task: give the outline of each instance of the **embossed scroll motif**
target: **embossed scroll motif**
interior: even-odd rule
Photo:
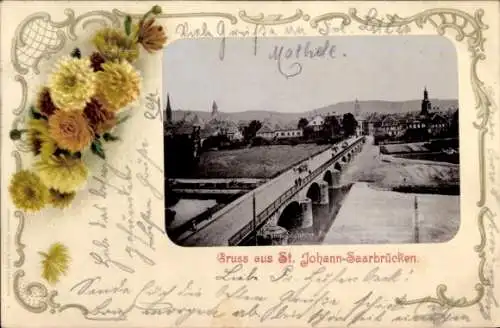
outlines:
[[[320,34],[325,34],[323,26],[333,21],[340,21],[339,31],[343,31],[355,21],[359,30],[382,34],[393,33],[409,33],[413,26],[420,28],[430,24],[440,36],[453,30],[457,41],[466,41],[471,57],[471,87],[476,99],[476,111],[477,121],[474,125],[478,132],[480,193],[478,203],[478,217],[477,221],[480,238],[479,244],[473,248],[478,255],[479,264],[478,273],[478,282],[473,288],[477,295],[471,299],[463,297],[453,298],[446,295],[447,285],[436,286],[436,295],[410,300],[406,298],[398,298],[394,301],[399,304],[434,303],[451,307],[469,307],[481,301],[490,282],[484,275],[487,258],[485,250],[488,241],[484,217],[493,217],[491,210],[486,206],[485,167],[485,142],[484,137],[491,111],[491,101],[484,85],[477,74],[477,65],[486,58],[484,51],[485,39],[482,32],[489,27],[482,22],[484,11],[479,9],[472,15],[464,11],[446,8],[429,9],[408,17],[401,17],[396,14],[380,17],[376,9],[369,10],[366,15],[360,15],[354,7],[347,12],[328,12],[312,17],[299,8],[293,14],[250,14],[243,10],[238,11],[238,14],[217,12],[169,13],[159,15],[164,19],[213,17],[227,20],[235,25],[240,20],[245,23],[257,25],[287,25],[301,20],[307,23]],[[49,13],[40,12],[27,17],[18,25],[13,38],[11,52],[11,62],[17,74],[12,78],[21,85],[22,98],[19,106],[13,109],[14,125],[24,124],[22,117],[27,101],[27,81],[23,76],[29,73],[40,74],[39,67],[43,59],[47,59],[59,52],[68,40],[74,41],[78,38],[77,27],[89,28],[95,25],[108,25],[117,26],[126,14],[117,9],[110,11],[92,11],[76,16],[72,9],[65,9],[66,20],[60,21],[53,21]],[[26,273],[22,268],[25,262],[24,249],[30,246],[23,243],[24,213],[17,211],[14,216],[19,220],[15,237],[16,251],[19,257],[14,263],[17,270],[14,274],[13,287],[16,298],[21,306],[28,311],[41,314],[49,309],[51,313],[61,312],[71,308],[78,309],[87,320],[89,311],[83,304],[70,304],[62,305],[56,302],[57,291],[49,291],[46,286],[38,282],[31,282],[24,285],[20,282]],[[16,140],[16,149],[12,154],[18,168],[23,167],[19,152],[23,149]]]

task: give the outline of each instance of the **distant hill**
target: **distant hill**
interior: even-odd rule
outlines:
[[[218,119],[232,121],[236,123],[243,122],[249,122],[253,120],[258,120],[269,124],[274,127],[275,125],[286,126],[298,121],[301,117],[307,116],[306,113],[286,113],[267,111],[247,111],[243,112],[239,112],[231,113],[219,112]],[[178,121],[186,117],[186,120],[190,120],[196,114],[202,121],[206,122],[211,119],[211,112],[205,111],[188,111],[179,111],[173,111],[172,117],[174,121]]]
[[[341,102],[313,110],[300,113],[287,113],[268,111],[247,111],[231,113],[219,112],[219,119],[231,121],[236,123],[244,121],[258,120],[272,125],[287,126],[295,125],[301,117],[311,118],[313,116],[318,114],[323,115],[330,113],[343,114],[354,111],[354,101],[349,102]],[[395,101],[386,101],[373,100],[369,101],[359,101],[362,116],[366,116],[371,113],[390,114],[420,111],[421,100]],[[210,121],[211,115],[211,111],[191,111],[177,110],[173,112],[172,119],[177,122],[187,115],[186,119],[190,120],[196,115],[204,122]],[[452,107],[458,108],[458,101],[454,99],[431,99],[432,106],[437,106],[442,110],[446,110]]]
[[[395,101],[386,101],[373,100],[369,101],[359,101],[362,114],[371,113],[390,114],[420,111],[421,105],[421,100]],[[354,102],[343,102],[339,103],[316,109],[314,112],[321,114],[326,114],[332,112],[336,112],[339,114],[345,114],[343,113],[353,112],[354,108]],[[458,107],[458,101],[453,99],[431,99],[432,107],[437,106],[442,110],[446,110],[451,107]]]

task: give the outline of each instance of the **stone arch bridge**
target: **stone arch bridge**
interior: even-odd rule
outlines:
[[[265,227],[279,226],[288,230],[299,228],[314,228],[316,218],[314,214],[316,207],[328,205],[328,190],[338,184],[341,172],[345,170],[348,164],[361,149],[365,141],[365,137],[356,137],[330,147],[321,153],[305,160],[280,175],[241,197],[214,214],[213,218],[203,226],[198,227],[197,231],[180,242],[181,245],[213,246],[234,245],[242,245],[255,236],[255,232]]]

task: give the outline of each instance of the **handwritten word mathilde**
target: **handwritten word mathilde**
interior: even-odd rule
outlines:
[[[275,45],[273,51],[269,54],[269,59],[276,61],[279,73],[288,78],[299,75],[302,71],[303,65],[299,60],[310,59],[336,59],[336,45],[331,45],[329,40],[325,40],[322,45],[313,46],[311,42],[309,41],[302,44],[298,44],[293,47],[286,47],[282,45]],[[286,71],[284,68],[284,61],[291,61],[291,63],[287,64],[288,68]]]
[[[219,50],[219,58],[222,62],[226,56],[227,37],[248,37],[253,45],[253,55],[257,56],[259,52],[259,39],[267,37],[271,37],[278,36],[280,32],[285,35],[302,36],[306,35],[304,28],[299,25],[294,25],[288,26],[278,32],[276,27],[256,24],[248,26],[245,28],[230,28],[225,22],[221,20],[214,27],[204,22],[199,26],[195,27],[186,22],[177,25],[175,30],[177,35],[182,38],[218,38],[220,43]],[[277,65],[279,73],[287,78],[290,78],[298,75],[302,72],[303,64],[301,61],[314,59],[334,59],[336,56],[336,46],[330,44],[329,39],[319,44],[313,45],[311,41],[300,43],[292,47],[286,47],[282,45],[275,45],[268,55],[269,59],[275,61]],[[294,60],[290,64],[285,62]]]

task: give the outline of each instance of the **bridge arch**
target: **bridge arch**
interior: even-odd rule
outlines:
[[[329,186],[332,186],[333,184],[333,179],[332,172],[329,170],[327,170],[324,175],[323,180],[323,181],[327,182]]]
[[[315,182],[313,183],[312,183],[307,192],[306,197],[311,199],[311,200],[313,204],[319,202],[321,198],[321,194],[319,185]]]
[[[351,155],[350,151],[347,155],[347,160],[350,161],[351,159]]]
[[[300,205],[297,201],[293,201],[287,205],[281,214],[278,220],[277,225],[289,230],[295,229],[300,227],[302,223],[302,210]]]
[[[343,156],[342,158],[342,162],[346,163],[347,161],[346,156]]]
[[[340,172],[341,170],[342,172],[342,168],[340,164],[340,163],[336,162],[334,166],[334,169]]]

